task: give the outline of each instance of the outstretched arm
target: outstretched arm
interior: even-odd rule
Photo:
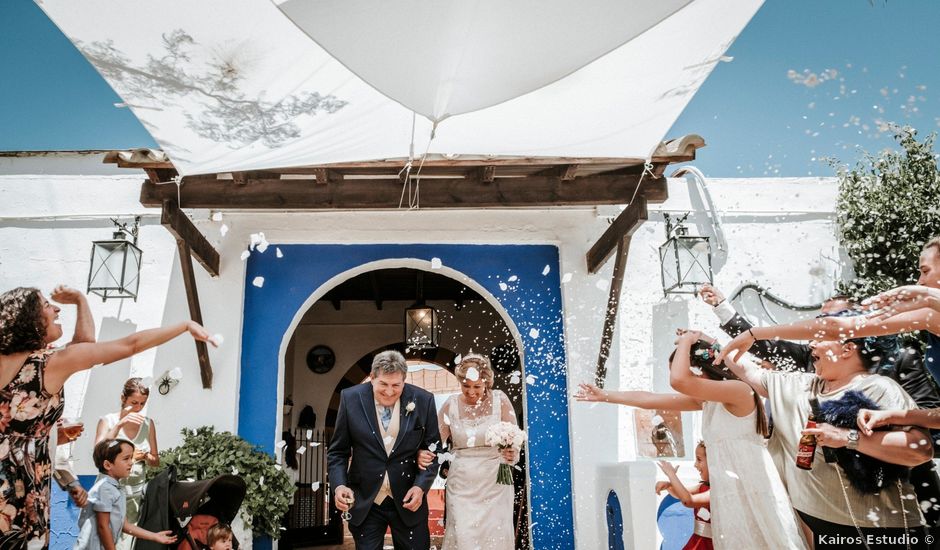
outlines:
[[[192,321],[188,321],[165,327],[141,331],[120,339],[106,342],[74,344],[50,356],[47,365],[45,379],[45,389],[51,393],[56,393],[71,375],[99,364],[108,364],[131,356],[164,343],[188,331],[196,340],[210,342],[215,346],[206,330],[200,325]]]
[[[692,411],[701,410],[702,406],[701,401],[686,395],[674,393],[656,393],[645,391],[613,391],[603,390],[592,384],[580,384],[578,393],[573,396],[577,401],[588,402],[605,402],[652,410],[657,409],[675,411]]]
[[[940,334],[940,315],[929,308],[922,308],[917,310],[905,312],[883,319],[862,316],[840,317],[825,317],[788,324],[764,327],[756,327],[738,335],[724,348],[717,358],[716,363],[722,360],[733,352],[739,353],[750,349],[755,340],[786,339],[819,340],[833,341],[864,337],[888,335],[919,330],[927,330],[935,334]]]
[[[424,414],[425,423],[424,439],[420,445],[422,450],[440,446],[440,432],[438,422],[438,417],[433,398],[428,398],[423,405],[425,409]],[[440,464],[435,461],[425,469],[419,471],[415,479],[415,485],[421,488],[425,494],[429,491],[437,475]]]
[[[861,432],[867,435],[872,435],[875,428],[886,426],[905,426],[910,425],[933,429],[940,429],[940,409],[935,409],[885,410],[877,410],[861,409],[858,414],[857,423]]]

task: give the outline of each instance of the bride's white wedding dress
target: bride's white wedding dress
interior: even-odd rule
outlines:
[[[755,426],[757,410],[744,417],[733,416],[721,403],[705,402],[703,406],[702,433],[706,448],[711,500],[710,506],[713,544],[716,549],[769,549],[806,550],[806,546],[785,488],[761,435],[756,432]]]
[[[485,433],[491,425],[504,421],[518,424],[509,399],[499,390],[489,390],[486,397],[473,407],[466,404],[461,394],[451,396],[438,413],[442,441],[449,440],[449,449],[453,456],[446,482],[445,502],[446,510],[446,527],[442,550],[512,550],[514,546],[513,509],[514,486],[496,484],[501,457],[498,448],[485,446]]]

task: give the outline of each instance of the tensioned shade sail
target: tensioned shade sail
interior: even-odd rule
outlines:
[[[761,4],[763,0],[599,1],[590,5],[560,0],[549,3],[558,9],[547,18],[559,43],[547,48],[548,33],[532,39],[528,48],[511,37],[481,50],[464,42],[493,35],[461,27],[458,34],[429,35],[426,48],[397,48],[393,32],[375,36],[382,26],[347,17],[346,9],[322,9],[336,35],[313,41],[270,0],[165,0],[141,3],[118,0],[41,0],[40,6],[118,93],[184,175],[421,156],[425,152],[447,155],[479,156],[648,158],[712,69]],[[539,24],[539,13],[530,3],[492,2],[453,3],[452,13],[435,14],[458,25],[499,17],[499,29]],[[566,13],[572,18],[573,37],[558,27]],[[461,59],[460,48],[467,52],[452,74],[441,73],[441,67]],[[369,50],[360,45],[369,45],[381,70],[368,66]],[[341,37],[357,46],[343,51]],[[526,65],[533,66],[517,79],[513,75]],[[362,2],[353,2],[348,9],[366,9]],[[487,58],[494,74],[486,79]],[[506,51],[506,62],[492,59]],[[413,10],[417,3],[401,2]]]

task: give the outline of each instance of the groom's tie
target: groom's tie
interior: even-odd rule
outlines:
[[[393,410],[392,407],[383,406],[383,409],[381,415],[381,420],[383,427],[383,429],[387,431],[389,426]]]

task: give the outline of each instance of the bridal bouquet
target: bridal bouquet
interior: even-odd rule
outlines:
[[[512,448],[518,451],[521,447],[525,440],[526,434],[512,422],[500,422],[489,427],[485,435],[485,443],[489,446],[496,447],[500,450]],[[513,485],[511,466],[503,461],[500,465],[497,477],[497,484]]]

